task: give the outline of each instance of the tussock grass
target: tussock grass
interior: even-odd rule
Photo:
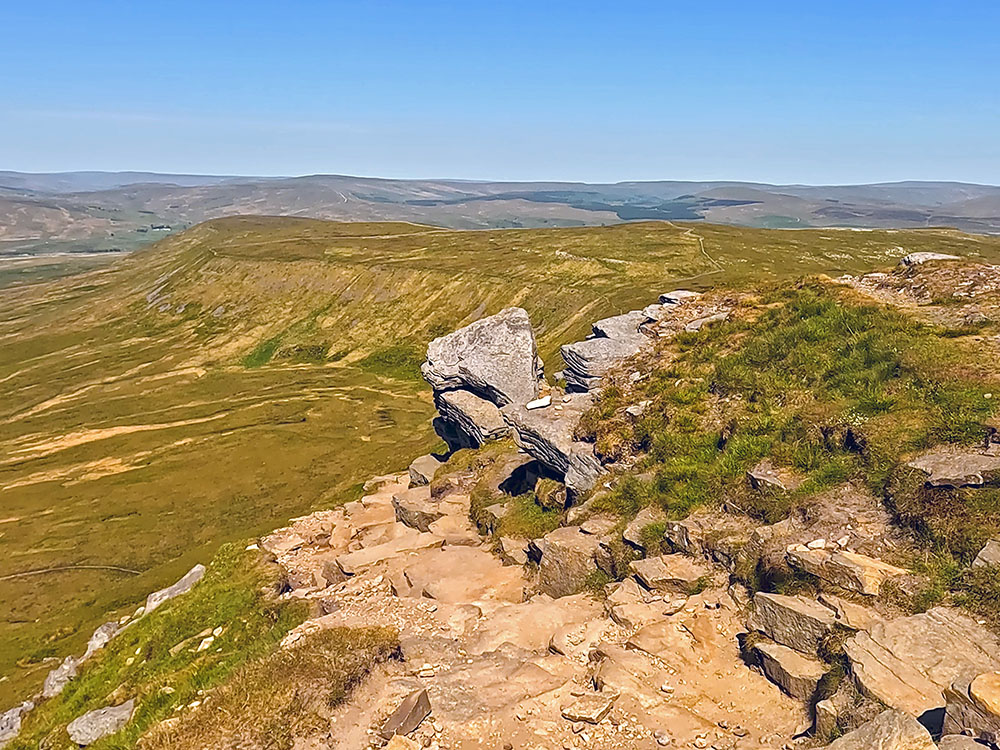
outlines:
[[[392,657],[398,652],[398,635],[393,629],[374,628],[338,628],[311,634],[290,649],[279,651],[243,666],[222,686],[211,693],[199,708],[185,712],[179,722],[156,725],[139,743],[141,750],[200,750],[204,748],[238,747],[247,749],[290,750],[297,739],[328,732],[330,711],[347,697],[350,691],[375,665]]]

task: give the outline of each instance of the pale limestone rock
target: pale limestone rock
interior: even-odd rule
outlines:
[[[996,481],[1000,476],[1000,456],[993,456],[956,447],[942,447],[928,451],[910,460],[907,465],[920,471],[927,475],[926,484],[931,487],[944,488],[977,487]]]
[[[71,740],[78,745],[86,746],[102,738],[117,732],[126,725],[133,715],[135,706],[134,700],[129,700],[117,706],[111,706],[91,711],[79,717],[68,724],[67,731]]]
[[[340,556],[336,558],[337,565],[345,575],[352,576],[384,560],[395,557],[407,552],[412,552],[443,546],[444,540],[440,537],[430,533],[414,532],[371,547],[366,547]]]
[[[496,404],[468,390],[459,389],[434,393],[435,406],[441,416],[441,420],[435,420],[435,428],[439,435],[451,448],[477,447],[491,441],[506,437],[510,432]]]
[[[949,261],[962,260],[959,256],[948,254],[925,251],[908,254],[900,259],[900,264],[904,266],[916,266],[931,261]]]
[[[539,565],[539,587],[542,592],[554,597],[559,597],[577,593],[583,590],[588,580],[597,570],[596,558],[599,553],[600,543],[597,537],[582,533],[579,527],[561,527],[551,532],[536,543],[541,553]]]
[[[971,566],[975,568],[983,567],[1000,566],[1000,540],[994,539],[987,542],[977,555]]]
[[[384,739],[390,739],[395,736],[409,734],[417,728],[431,712],[431,705],[426,689],[420,689],[408,694],[383,723],[380,733]]]
[[[933,731],[940,731],[944,717],[946,702],[943,692],[962,676],[1000,669],[1000,643],[994,635],[967,616],[946,607],[936,607],[924,613],[879,623],[872,627],[870,633],[862,631],[846,641],[844,647],[854,679],[861,693],[886,705],[916,716]]]
[[[206,572],[205,566],[197,563],[189,572],[173,585],[150,594],[147,598],[144,606],[146,616],[167,601],[190,591]]]
[[[561,715],[569,721],[578,722],[585,722],[591,724],[599,724],[611,709],[617,696],[613,694],[595,693],[589,693],[576,699],[561,710]]]
[[[520,308],[508,308],[497,314],[477,321],[448,335],[432,340],[428,347],[427,360],[421,367],[424,378],[437,391],[460,389],[469,390],[500,406],[512,403],[523,404],[537,398],[541,373],[534,335],[527,312]]]
[[[679,289],[670,292],[664,293],[659,296],[659,301],[661,304],[674,305],[695,300],[702,296],[701,293],[688,290]]]
[[[644,552],[643,530],[647,527],[656,524],[666,524],[666,517],[664,511],[658,506],[652,505],[644,508],[627,525],[622,535],[624,540],[631,545]]]
[[[432,454],[427,454],[414,459],[411,463],[408,470],[410,479],[410,486],[414,487],[428,484],[433,480],[436,473],[444,463]]]
[[[943,729],[945,734],[954,734],[965,733],[994,745],[1000,740],[1000,673],[994,671],[977,675],[967,672],[959,676],[944,692],[946,707]]]
[[[914,717],[900,711],[888,709],[877,717],[851,732],[838,739],[828,746],[826,750],[937,750],[930,734]]]
[[[908,571],[868,556],[846,551],[835,551],[819,548],[801,550],[793,547],[786,553],[790,564],[846,590],[869,596],[877,596],[884,582],[907,575]]]

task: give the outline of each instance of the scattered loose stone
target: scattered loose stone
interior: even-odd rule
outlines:
[[[573,722],[585,722],[591,724],[599,724],[611,709],[617,696],[600,693],[591,693],[578,698],[572,703],[561,710],[562,717]]]
[[[385,739],[390,739],[396,735],[405,735],[415,730],[431,712],[431,706],[426,689],[419,689],[409,694],[388,717],[382,727],[380,734]]]

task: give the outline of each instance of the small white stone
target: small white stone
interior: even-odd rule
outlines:
[[[548,407],[551,403],[551,395],[547,395],[529,402],[525,406],[526,410],[531,410]]]
[[[821,538],[807,543],[806,547],[811,550],[822,549],[826,547],[826,540]]]

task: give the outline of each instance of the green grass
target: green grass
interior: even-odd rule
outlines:
[[[983,394],[996,391],[996,375],[978,366],[977,351],[964,347],[945,331],[870,302],[827,282],[807,282],[777,288],[753,305],[740,307],[731,321],[697,333],[681,334],[655,357],[650,377],[632,390],[617,381],[607,388],[579,428],[601,454],[614,458],[640,453],[647,480],[625,475],[610,493],[597,496],[595,508],[630,518],[642,507],[653,502],[677,519],[702,506],[718,506],[724,501],[767,523],[777,522],[818,492],[851,481],[865,484],[878,496],[887,496],[900,521],[914,529],[941,560],[927,571],[931,584],[909,606],[919,610],[955,591],[954,570],[959,561],[968,563],[987,539],[1000,534],[1000,489],[931,490],[925,487],[920,473],[898,467],[908,453],[942,443],[968,444],[980,441],[985,423],[995,412],[994,401]],[[803,484],[792,492],[749,491],[746,472],[765,457],[799,475]],[[624,407],[641,399],[653,402],[637,423],[623,417]],[[774,579],[765,585],[777,589],[809,583]],[[770,572],[748,571],[747,578],[764,582]],[[969,579],[965,587],[984,586],[979,579]]]
[[[534,539],[539,538],[559,527],[562,517],[562,512],[555,510],[546,509],[539,505],[534,493],[526,493],[519,496],[511,498],[507,501],[507,512],[501,520],[498,528],[495,532],[496,536],[506,536],[524,539]]]
[[[151,725],[174,714],[175,709],[199,698],[200,694],[226,681],[241,665],[271,653],[281,636],[307,616],[304,603],[278,604],[275,595],[278,567],[263,563],[259,552],[246,552],[238,545],[224,546],[212,561],[202,581],[191,590],[128,627],[82,667],[80,673],[57,698],[43,702],[25,718],[19,737],[7,747],[12,750],[36,747],[63,748],[71,744],[64,730],[68,723],[85,712],[134,697],[137,707],[131,723],[120,733],[91,745],[96,750],[131,747]],[[197,653],[198,633],[220,627],[224,629],[208,649]],[[173,648],[186,641],[187,645],[179,650]]]
[[[245,368],[251,369],[260,367],[270,362],[281,343],[281,338],[279,336],[265,340],[260,343],[248,354],[243,358],[242,363]]]
[[[376,375],[404,380],[420,380],[421,376],[420,366],[424,360],[424,349],[411,344],[396,344],[375,350],[357,363],[362,370]]]

